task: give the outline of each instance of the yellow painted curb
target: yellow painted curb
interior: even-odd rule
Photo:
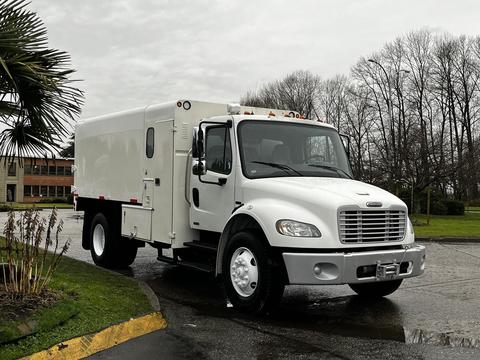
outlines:
[[[165,328],[167,324],[161,313],[156,312],[115,325],[109,327],[97,333],[86,335],[69,340],[56,345],[48,349],[23,358],[22,359],[26,360],[79,359],[86,357],[114,346],[134,338]]]

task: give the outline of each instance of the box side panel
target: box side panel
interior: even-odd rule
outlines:
[[[82,197],[97,198],[102,195],[106,199],[129,202],[131,198],[141,199],[142,193],[142,168],[144,153],[144,109],[137,109],[132,111],[104,116],[78,123],[76,127],[75,146],[75,165],[77,169],[74,175],[75,191]]]

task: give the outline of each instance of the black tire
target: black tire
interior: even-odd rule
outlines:
[[[127,267],[132,264],[136,256],[137,250],[137,246],[134,242],[130,242],[121,238],[115,228],[111,226],[104,214],[98,212],[92,219],[90,230],[90,250],[92,258],[96,265],[112,269],[116,268],[118,269]],[[100,235],[103,230],[104,241],[103,246],[99,246],[95,241],[95,237]],[[97,231],[97,235],[94,233]]]
[[[234,234],[227,244],[224,253],[222,267],[223,280],[226,293],[232,305],[237,309],[243,312],[258,314],[264,314],[274,310],[279,303],[282,297],[284,289],[284,282],[282,278],[279,264],[275,262],[267,247],[261,239],[262,234],[252,231],[243,231]],[[232,281],[231,272],[231,265],[232,257],[236,251],[241,248],[247,248],[255,258],[258,277],[258,281],[254,289],[252,283],[253,293],[248,296],[242,296],[236,290]]]
[[[362,297],[377,298],[383,297],[391,294],[397,290],[400,286],[402,282],[402,278],[398,280],[394,280],[378,282],[369,283],[361,284],[349,284],[350,288]]]

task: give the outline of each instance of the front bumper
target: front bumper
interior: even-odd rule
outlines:
[[[362,283],[372,282],[383,280],[399,279],[418,276],[424,272],[425,250],[424,246],[414,244],[405,249],[391,250],[379,250],[363,252],[339,253],[296,253],[286,252],[282,253],[290,284],[307,284],[311,285],[328,284],[339,284]],[[378,278],[375,270],[378,265],[384,265],[386,264],[400,264],[400,272],[388,278]]]

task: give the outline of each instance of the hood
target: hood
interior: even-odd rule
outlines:
[[[268,178],[249,180],[244,187],[246,199],[247,202],[250,194],[252,197],[262,196],[264,197],[270,195],[278,199],[287,198],[293,198],[311,203],[327,203],[336,207],[350,205],[356,205],[362,208],[366,208],[368,203],[372,202],[381,203],[381,208],[387,208],[393,205],[405,205],[399,198],[388,192],[378,187],[354,180],[342,178],[316,177],[279,177],[275,178]]]

